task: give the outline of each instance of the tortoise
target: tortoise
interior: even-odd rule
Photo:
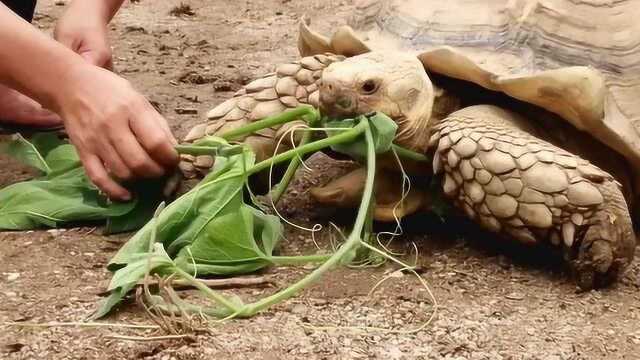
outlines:
[[[380,110],[398,123],[397,144],[433,156],[432,166],[406,163],[405,170],[412,174],[441,177],[442,192],[467,216],[491,232],[527,244],[549,244],[563,252],[580,288],[588,289],[605,286],[615,281],[633,259],[636,243],[632,215],[639,196],[640,142],[637,123],[640,118],[640,63],[634,60],[640,47],[640,29],[631,0],[605,1],[469,0],[357,0],[352,20],[328,38],[310,29],[307,18],[300,22],[298,46],[301,57],[254,81],[208,113],[208,121],[193,128],[183,141],[192,142],[207,134],[217,134],[305,103],[320,108],[322,113],[339,119]],[[361,168],[311,193],[321,203],[332,206],[352,206],[362,187],[364,174]],[[376,220],[391,221],[397,214],[392,211],[401,194],[392,191],[397,165],[384,160],[377,186],[390,191],[378,191]],[[278,140],[294,125],[267,130],[245,138],[261,159],[272,154]],[[428,194],[417,185],[399,209],[400,217],[430,207]],[[187,179],[209,170],[214,158],[184,156],[180,167]]]

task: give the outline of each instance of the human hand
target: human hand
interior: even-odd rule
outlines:
[[[59,20],[54,30],[54,37],[56,40],[80,55],[91,64],[112,70],[113,66],[112,57],[112,52],[108,38],[108,23],[112,15],[111,12],[104,10],[100,3],[88,0],[79,0],[71,3],[66,11]]]
[[[106,193],[110,198],[125,201],[131,199],[131,194],[115,180],[127,180],[136,177],[159,177],[177,165],[179,158],[173,146],[176,142],[165,119],[158,113],[148,101],[131,86],[129,82],[106,70],[87,64],[71,69],[65,79],[59,97],[56,101],[57,106],[56,110],[64,120],[66,129],[70,139],[77,149],[88,176],[96,186]]]

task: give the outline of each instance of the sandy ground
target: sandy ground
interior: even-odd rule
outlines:
[[[328,278],[295,298],[251,319],[209,324],[209,328],[182,339],[144,342],[116,339],[113,335],[156,336],[165,334],[152,330],[133,330],[121,328],[1,326],[0,333],[0,359],[478,359],[637,359],[640,355],[640,328],[639,261],[635,262],[619,284],[605,290],[579,294],[557,261],[545,252],[509,246],[458,222],[443,224],[425,217],[407,226],[407,235],[396,241],[396,250],[411,253],[414,243],[420,254],[421,276],[427,281],[439,304],[436,317],[424,330],[414,333],[401,333],[424,324],[434,309],[425,290],[409,274],[393,278],[373,294],[368,294],[374,284],[396,268],[390,265],[374,269],[345,269],[333,272]],[[140,0],[125,6],[112,25],[117,71],[130,80],[158,106],[179,137],[204,118],[206,111],[256,76],[272,70],[275,64],[295,57],[296,22],[302,14],[310,14],[316,28],[325,31],[344,22],[351,9],[350,1],[252,0],[187,0],[196,15],[177,18],[168,14],[180,2],[172,0]],[[82,321],[93,311],[110,276],[104,265],[129,236],[104,237],[92,228],[0,234],[0,325],[9,322],[34,323]],[[316,160],[311,171],[303,172],[285,202],[285,213],[300,222],[325,222],[330,213],[316,209],[304,192],[310,185],[324,182],[339,171],[325,161]],[[270,271],[278,280],[274,286],[238,290],[244,298],[257,298],[283,287],[309,270],[303,269],[280,269]],[[37,25],[48,32],[64,8],[49,0],[39,3]],[[105,321],[121,324],[150,322],[141,308],[133,302]],[[0,156],[0,187],[25,178],[29,172],[6,158]],[[309,235],[290,231],[283,252],[295,254],[314,250]],[[175,108],[197,108],[196,115],[178,115]],[[396,332],[357,329],[366,326],[388,328]],[[326,236],[320,236],[320,246],[328,246]]]

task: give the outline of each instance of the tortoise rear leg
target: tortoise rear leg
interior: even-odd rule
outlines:
[[[632,260],[635,246],[635,238],[628,209],[619,185],[613,177],[581,158],[532,135],[526,121],[515,114],[492,106],[482,105],[461,109],[435,125],[430,144],[434,149],[434,171],[444,173],[443,190],[466,214],[487,229],[528,244],[547,242],[563,247],[567,259],[577,278],[578,285],[584,289],[603,286],[612,282]]]

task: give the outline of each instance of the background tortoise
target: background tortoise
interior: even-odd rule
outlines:
[[[443,190],[462,211],[486,228],[526,243],[548,242],[562,247],[583,289],[609,283],[631,262],[635,247],[635,238],[629,208],[636,203],[640,148],[637,126],[640,117],[638,69],[634,50],[640,47],[640,40],[632,36],[640,27],[633,19],[632,1],[505,1],[455,0],[446,2],[417,0],[359,1],[351,26],[338,29],[330,39],[314,32],[301,23],[299,45],[301,60],[278,66],[276,71],[252,82],[232,98],[210,111],[208,122],[193,128],[184,141],[193,141],[207,134],[216,134],[303,103],[319,106],[329,115],[346,117],[379,109],[399,123],[398,143],[415,150],[434,154],[433,173],[443,173]],[[319,201],[334,205],[345,204],[358,192],[362,173],[354,172],[313,193]],[[262,157],[270,156],[275,147],[275,140],[288,129],[270,129],[246,139]],[[187,178],[208,170],[214,159],[185,157],[181,167]],[[413,195],[401,215],[414,211],[426,203],[419,193]]]

